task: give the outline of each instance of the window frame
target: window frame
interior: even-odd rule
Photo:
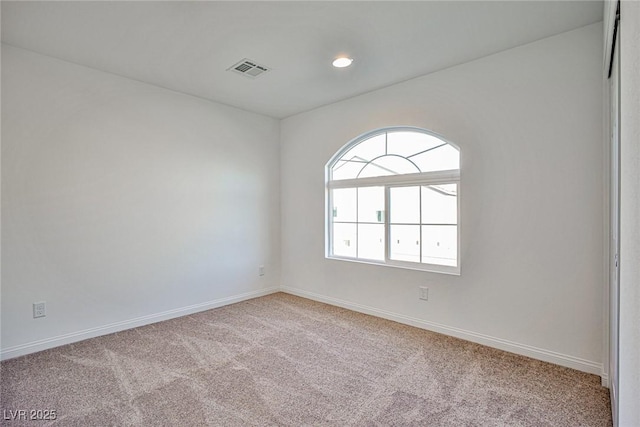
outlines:
[[[386,266],[414,270],[456,275],[460,275],[461,269],[461,251],[460,247],[461,227],[460,221],[461,217],[460,206],[461,195],[460,184],[460,169],[423,172],[398,175],[332,180],[331,176],[332,168],[349,150],[373,137],[390,132],[412,132],[423,133],[437,138],[453,147],[460,152],[459,147],[436,133],[417,127],[398,126],[378,129],[364,134],[354,139],[341,148],[330,160],[326,165],[325,172],[325,258],[335,260]],[[435,264],[395,260],[390,258],[391,247],[390,232],[390,188],[397,187],[438,185],[439,184],[456,184],[457,189],[456,202],[457,224],[456,222],[457,252],[456,266],[450,266]],[[332,190],[350,188],[358,189],[364,187],[383,187],[385,208],[384,220],[385,242],[384,261],[343,256],[333,254],[333,216]],[[359,222],[356,217],[356,227]],[[422,238],[420,244],[422,248]]]

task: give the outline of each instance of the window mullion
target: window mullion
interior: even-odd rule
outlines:
[[[328,188],[344,188],[372,186],[391,185],[415,185],[423,183],[429,183],[438,184],[459,181],[460,177],[459,169],[450,171],[443,171],[408,174],[373,177],[347,179],[331,181],[327,183]]]
[[[390,215],[391,217],[390,208],[390,190],[389,186],[385,185],[384,189],[385,189],[384,193],[385,205],[385,216],[384,214],[385,222],[385,262],[389,264],[390,258]]]
[[[385,132],[385,155],[388,155],[388,132]]]
[[[328,219],[327,223],[328,229],[328,236],[329,236],[328,240],[329,248],[328,252],[330,256],[334,256],[333,245],[333,239],[334,241],[333,232],[333,225],[334,221],[333,214],[333,189],[328,189],[328,202],[327,211]]]
[[[419,234],[419,263],[422,263],[422,258],[423,260],[422,254],[423,242],[422,229],[423,231],[422,222],[422,186],[420,185],[418,186],[419,200]]]
[[[359,243],[358,239],[359,235],[359,188],[356,188],[356,216],[355,220],[356,224],[356,240],[355,238],[356,252],[355,257],[358,258],[359,256]]]

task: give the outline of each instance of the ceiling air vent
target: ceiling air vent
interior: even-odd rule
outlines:
[[[245,76],[251,78],[255,78],[270,70],[265,66],[257,64],[256,62],[245,58],[239,62],[227,69],[227,71],[231,71]]]

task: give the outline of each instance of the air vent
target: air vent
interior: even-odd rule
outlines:
[[[245,76],[251,78],[255,78],[270,70],[266,66],[260,65],[253,61],[245,58],[227,69],[227,71],[231,71]]]

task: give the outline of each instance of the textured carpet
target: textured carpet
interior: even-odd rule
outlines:
[[[2,425],[111,426],[267,426],[607,426],[611,425],[608,389],[602,388],[598,377],[430,332],[281,293],[93,339],[2,362],[0,366]],[[55,409],[57,418],[54,422],[10,421],[2,419],[19,410]]]

